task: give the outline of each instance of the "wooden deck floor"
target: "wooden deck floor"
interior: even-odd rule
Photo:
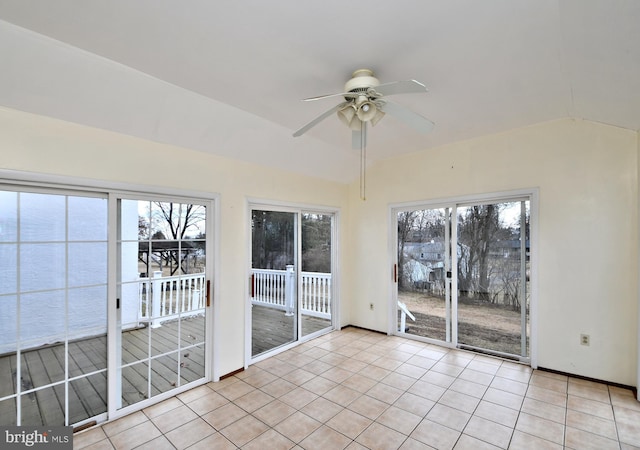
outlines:
[[[69,343],[67,352],[70,382],[64,383],[65,348],[62,344],[21,352],[20,384],[22,392],[32,391],[21,396],[21,425],[65,425],[65,390],[68,385],[68,406],[69,424],[74,424],[107,412],[107,341],[106,334]],[[122,336],[123,343],[122,358],[125,366],[122,370],[122,406],[126,406],[201,378],[205,376],[204,317],[181,319],[179,332],[178,321],[168,322],[157,328],[145,327],[124,332]],[[291,341],[293,336],[293,318],[284,316],[284,312],[264,307],[254,307],[253,347],[254,355]],[[0,425],[16,425],[16,396],[17,377],[16,354],[0,356],[0,398],[10,397],[0,402]],[[303,316],[302,329],[305,335],[330,326],[331,321]],[[150,350],[152,359],[146,358]],[[51,384],[55,386],[36,389]],[[179,341],[182,349],[177,351]]]
[[[283,345],[294,341],[294,316],[286,316],[284,311],[259,305],[252,305],[252,355],[255,356]],[[328,327],[331,325],[331,321],[327,319],[323,319],[302,315],[301,323],[303,336]]]

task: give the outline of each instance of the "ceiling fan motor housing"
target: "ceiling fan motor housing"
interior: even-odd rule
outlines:
[[[366,69],[360,69],[353,72],[351,79],[346,82],[345,87],[345,92],[365,92],[370,88],[378,86],[380,83],[378,79],[374,75],[372,70]]]

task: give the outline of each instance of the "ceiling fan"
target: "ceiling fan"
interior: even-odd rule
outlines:
[[[398,81],[381,84],[370,69],[360,69],[353,72],[351,79],[346,82],[344,92],[308,98],[303,101],[313,101],[336,97],[343,97],[344,101],[325,112],[295,132],[293,136],[298,137],[334,113],[338,115],[339,119],[352,130],[352,148],[361,150],[360,187],[360,196],[365,201],[366,132],[368,123],[374,126],[387,114],[422,133],[428,133],[433,128],[434,123],[405,107],[387,100],[387,96],[402,94],[426,93],[427,89],[425,85],[415,80]]]

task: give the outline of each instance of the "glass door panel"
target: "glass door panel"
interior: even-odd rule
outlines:
[[[450,341],[451,319],[451,311],[449,283],[446,276],[450,266],[449,248],[450,208],[437,208],[400,211],[397,215],[398,254],[397,258],[397,328],[398,332],[444,341]]]
[[[501,203],[478,204],[457,207],[457,277],[458,343],[462,345],[502,354],[528,357],[528,291],[527,286],[529,201],[513,201]]]
[[[107,199],[99,196],[71,195],[57,192],[25,192],[0,190],[0,343],[0,421],[4,425],[42,425],[53,426],[74,425],[94,418],[107,412]]]
[[[331,266],[332,254],[332,225],[333,215],[305,212],[301,214],[302,250],[302,266],[300,292],[301,335],[305,336],[330,327],[332,323],[331,309],[332,305],[332,270]]]
[[[118,295],[120,307],[118,311],[118,388],[121,393],[119,409],[204,378],[205,374],[206,294],[206,207],[198,204],[120,199],[118,211],[119,232],[118,241]]]
[[[251,214],[252,240],[251,285],[252,357],[297,340],[297,239],[297,214],[290,212],[252,209]]]

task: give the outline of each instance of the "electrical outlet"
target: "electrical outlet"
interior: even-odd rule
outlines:
[[[590,336],[586,334],[581,334],[580,337],[580,344],[584,346],[589,346],[590,344]]]
[[[374,304],[372,303],[370,303],[369,308],[370,306],[370,310],[374,310]]]

